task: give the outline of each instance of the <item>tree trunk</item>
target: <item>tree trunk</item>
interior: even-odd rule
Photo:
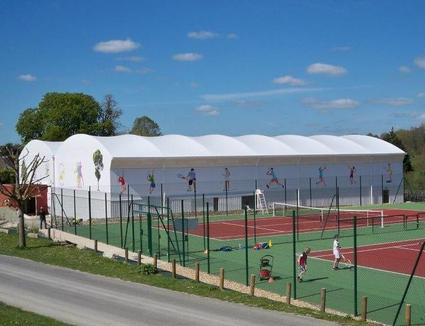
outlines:
[[[18,209],[19,222],[18,225],[18,247],[21,248],[25,248],[26,246],[25,226],[24,223],[24,214],[22,210],[20,209]]]

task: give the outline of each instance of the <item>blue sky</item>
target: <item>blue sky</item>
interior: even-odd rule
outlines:
[[[0,5],[0,143],[20,140],[15,130],[16,120],[24,109],[37,106],[45,92],[84,92],[101,101],[104,95],[113,94],[123,112],[122,129],[129,130],[135,117],[147,115],[157,121],[165,134],[201,135],[215,133],[232,135],[251,134],[297,134],[304,135],[325,134],[380,133],[391,128],[409,128],[425,122],[425,1],[231,1],[21,1],[1,0]]]

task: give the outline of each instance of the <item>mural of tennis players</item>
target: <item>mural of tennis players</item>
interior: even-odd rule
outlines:
[[[320,184],[321,185],[326,186],[326,183],[324,179],[324,172],[327,168],[326,166],[322,167],[321,165],[318,169],[319,173],[319,178],[317,182],[316,183],[316,184]]]
[[[271,180],[266,184],[266,187],[269,189],[271,185],[276,184],[276,185],[280,185],[283,189],[284,187],[284,186],[279,180],[277,177],[273,168],[270,168],[266,173],[266,175],[271,176]]]
[[[154,191],[156,186],[155,182],[155,178],[154,173],[152,170],[150,174],[148,174],[147,179],[149,183],[149,194],[150,194]]]
[[[82,164],[81,162],[77,162],[75,171],[76,177],[77,187],[80,188],[83,186],[84,186],[84,182],[82,170]]]
[[[355,175],[356,169],[354,165],[350,167],[349,177],[350,183],[350,184],[354,184],[356,183],[355,179]]]
[[[392,181],[392,176],[393,172],[392,168],[391,163],[389,163],[387,164],[386,173],[386,183],[391,183]]]
[[[223,191],[228,191],[230,188],[230,177],[231,175],[229,169],[226,167],[224,170],[223,176],[224,178],[224,187]]]
[[[127,183],[125,177],[122,175],[121,174],[118,178],[118,182],[120,186],[120,193],[124,193],[125,192],[127,187]]]
[[[188,187],[187,191],[192,191],[192,186],[193,188],[193,190],[196,191],[196,174],[194,168],[191,168],[186,177],[187,183],[188,183]]]

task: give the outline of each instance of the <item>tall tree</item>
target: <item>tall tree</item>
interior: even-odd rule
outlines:
[[[1,150],[1,155],[8,169],[12,170],[15,175],[15,184],[9,185],[0,182],[0,193],[7,197],[17,208],[17,212],[19,220],[18,227],[18,246],[21,248],[26,247],[25,224],[23,209],[26,201],[34,195],[35,185],[41,182],[45,177],[37,178],[37,170],[45,161],[44,157],[39,156],[38,154],[31,158],[28,158],[28,153],[23,153],[20,157],[20,148],[5,145]],[[23,164],[26,160],[27,164]]]
[[[20,135],[23,143],[26,143],[33,139],[38,139],[52,141],[62,141],[71,136],[78,133],[83,133],[91,135],[111,136],[116,134],[118,125],[118,120],[121,115],[121,111],[111,95],[107,95],[101,106],[92,96],[81,93],[46,93],[43,98],[36,108],[30,108],[21,113],[16,126],[16,130]]]
[[[119,127],[119,119],[122,114],[122,112],[112,95],[109,94],[104,97],[103,103],[102,101],[99,117],[99,130],[98,135],[103,136],[111,136],[116,135]]]
[[[413,171],[413,167],[411,161],[410,156],[406,149],[406,148],[403,143],[394,130],[394,128],[390,128],[392,129],[388,132],[382,134],[380,138],[396,146],[402,150],[406,152],[406,154],[403,161],[403,168],[404,172],[409,172]]]
[[[161,135],[161,131],[159,125],[154,121],[148,117],[146,116],[141,116],[143,117],[139,117],[134,120],[133,126],[130,132],[131,134],[143,136],[159,136]]]

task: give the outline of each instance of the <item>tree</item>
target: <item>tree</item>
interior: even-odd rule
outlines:
[[[20,134],[23,144],[35,139],[53,141],[62,141],[71,136],[78,133],[106,136],[115,135],[121,113],[111,95],[106,96],[102,106],[91,96],[81,93],[46,93],[43,98],[36,108],[30,108],[21,113],[16,126],[16,130]]]
[[[8,169],[13,170],[15,177],[15,184],[11,185],[7,185],[4,183],[0,183],[0,193],[7,197],[17,208],[17,212],[19,220],[18,227],[18,246],[21,248],[26,247],[25,228],[25,224],[23,210],[26,200],[32,197],[35,189],[35,185],[41,182],[45,177],[38,178],[36,173],[38,169],[45,161],[44,157],[37,155],[32,158],[27,160],[28,154],[24,153],[20,157],[20,148],[5,145],[1,150],[1,155]],[[25,165],[25,169],[23,168],[25,160],[27,162]]]
[[[138,135],[143,136],[159,136],[161,135],[161,131],[159,125],[154,121],[148,117],[147,116],[143,116],[135,119],[130,134]]]
[[[404,172],[409,172],[413,171],[413,167],[411,161],[410,156],[406,149],[406,148],[401,140],[394,131],[394,128],[390,128],[392,129],[387,133],[383,133],[380,138],[396,146],[402,150],[406,152],[406,154],[403,161],[403,168]]]
[[[95,168],[95,176],[97,179],[98,191],[99,189],[99,181],[101,177],[101,171],[102,171],[104,167],[103,160],[103,156],[100,150],[98,148],[93,154],[93,161]]]
[[[112,136],[116,135],[119,125],[118,121],[123,112],[119,108],[117,103],[114,99],[112,95],[109,94],[104,97],[104,101],[102,102],[99,117],[99,130],[98,135],[103,136]]]

